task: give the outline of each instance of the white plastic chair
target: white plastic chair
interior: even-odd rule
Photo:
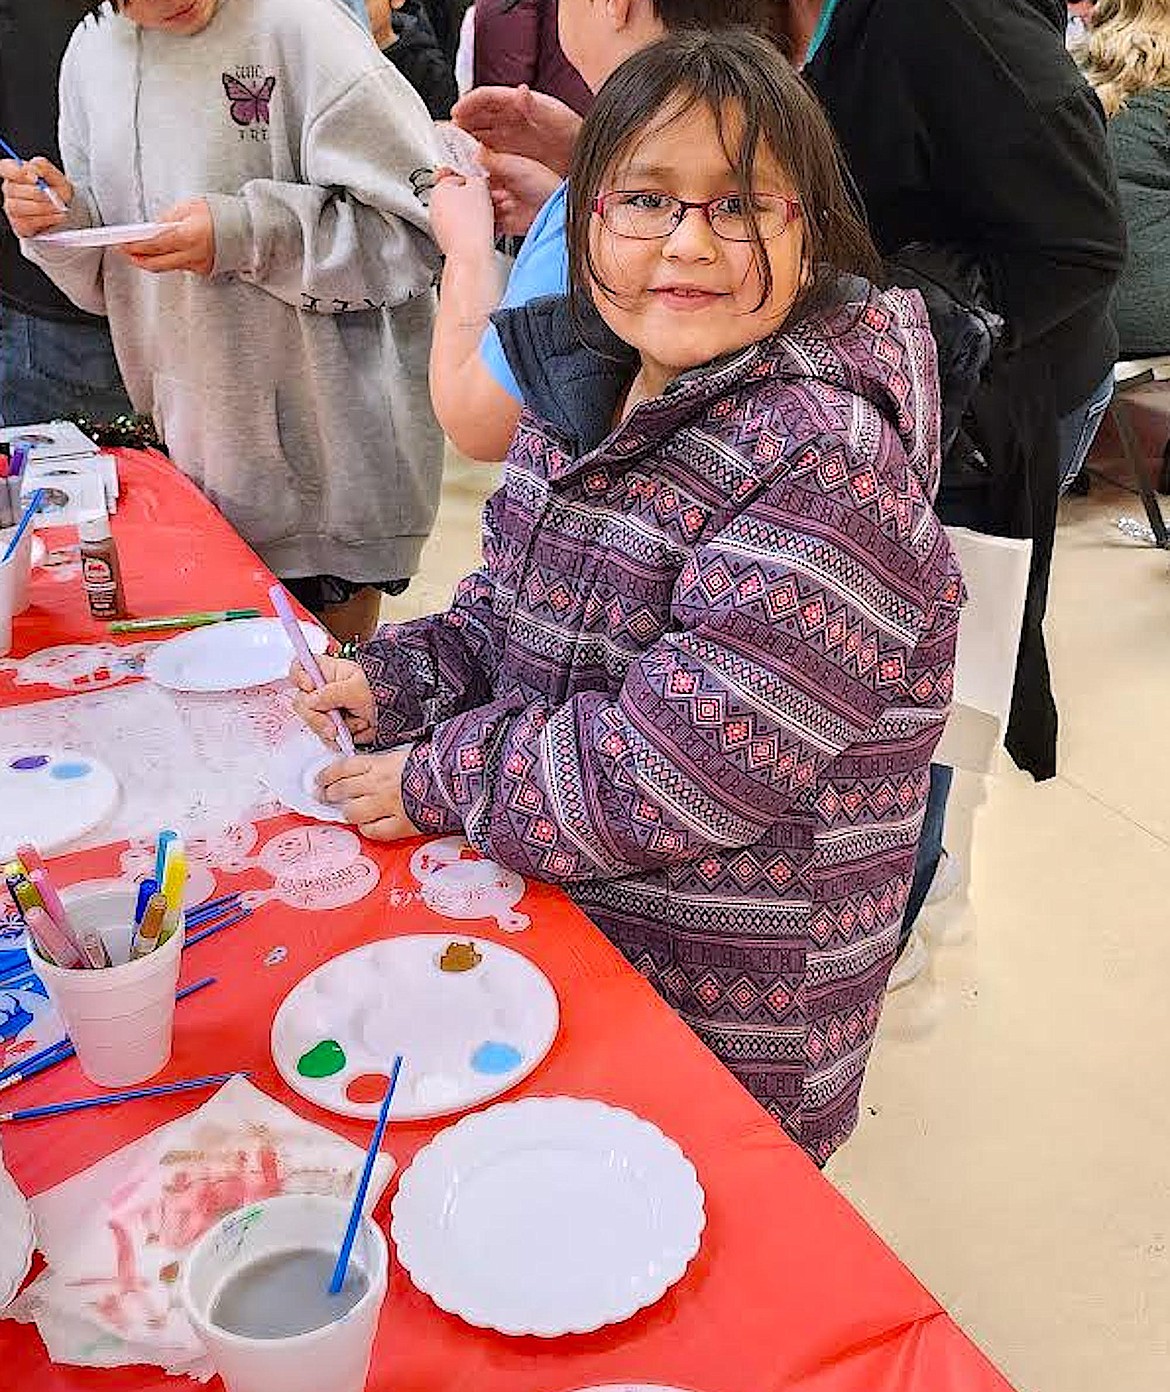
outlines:
[[[933,761],[980,774],[995,772],[1006,731],[1011,704],[1032,549],[1031,541],[984,535],[953,526],[946,529],[961,566],[968,596],[960,616],[952,710]]]

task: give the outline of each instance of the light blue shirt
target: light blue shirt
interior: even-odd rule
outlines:
[[[538,298],[566,293],[568,288],[568,257],[566,236],[567,184],[563,182],[541,210],[529,231],[511,273],[501,308],[518,307]],[[522,391],[509,365],[495,326],[489,326],[481,343],[481,356],[493,379],[518,401],[522,400]]]

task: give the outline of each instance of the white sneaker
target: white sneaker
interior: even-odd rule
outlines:
[[[935,906],[950,898],[960,887],[962,880],[961,866],[956,858],[943,848],[932,881],[923,901],[923,908]]]
[[[929,952],[925,943],[917,931],[912,930],[904,949],[892,967],[887,984],[887,990],[892,992],[906,986],[916,979],[925,971],[929,961]]]

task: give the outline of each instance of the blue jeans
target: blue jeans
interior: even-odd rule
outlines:
[[[905,944],[918,917],[942,855],[946,811],[954,770],[944,766],[932,764],[928,800],[916,858],[915,869],[901,931],[900,948]],[[1111,373],[1077,409],[1058,420],[1060,491],[1064,492],[1083,465],[1113,395],[1114,379]]]
[[[104,324],[67,323],[28,315],[5,304],[0,307],[0,422],[9,426],[37,423],[82,412],[95,421],[106,422],[133,411],[119,373],[108,329]]]

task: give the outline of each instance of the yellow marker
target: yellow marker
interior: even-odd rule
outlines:
[[[168,844],[160,889],[166,900],[168,911],[176,912],[181,908],[187,875],[187,863],[184,845],[181,838],[177,838]]]

